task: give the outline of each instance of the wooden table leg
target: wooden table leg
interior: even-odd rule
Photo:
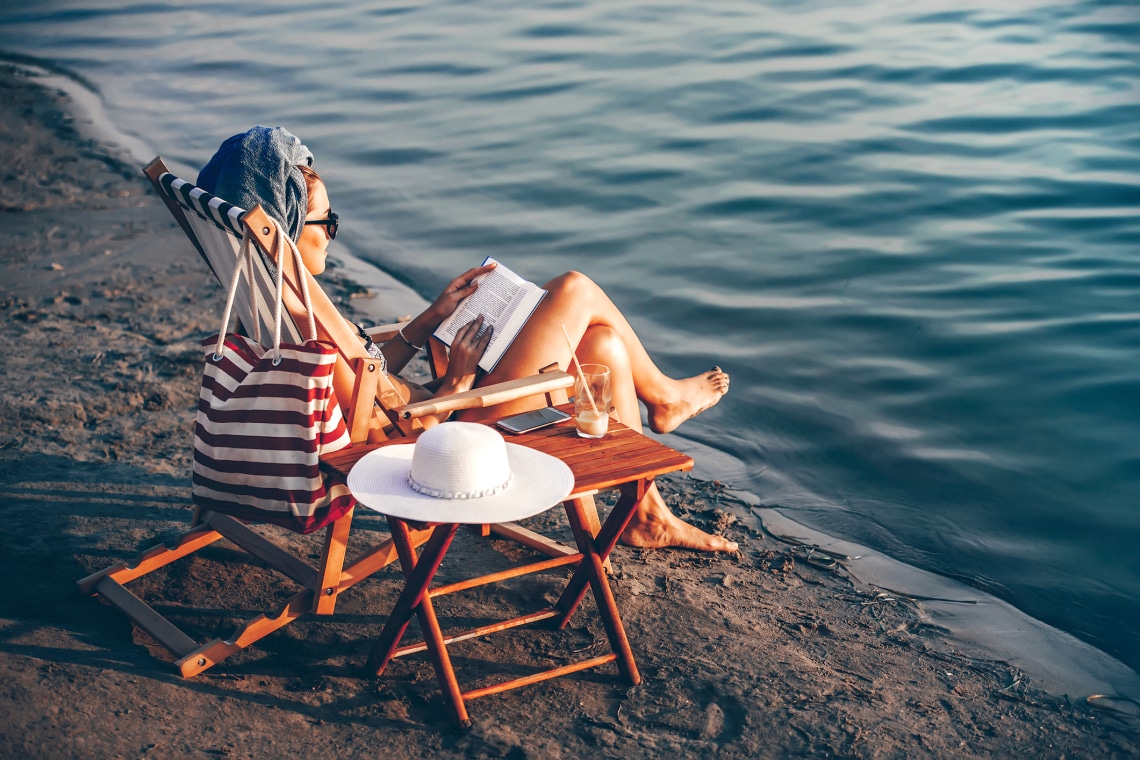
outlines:
[[[640,678],[616,603],[603,568],[603,561],[609,550],[603,555],[597,550],[594,539],[587,526],[585,509],[578,499],[566,502],[571,525],[583,559],[572,580],[584,575],[594,594],[595,600],[613,652],[617,655],[617,663],[622,674],[633,685],[640,683]],[[617,514],[618,521],[626,525],[633,508],[632,503],[622,509],[629,514]],[[615,515],[611,512],[611,521]]]
[[[455,533],[455,526],[437,525],[424,548],[423,557],[417,560],[414,548],[411,544],[409,531],[404,521],[389,517],[388,521],[406,579],[405,586],[386,622],[379,638],[374,646],[366,667],[377,675],[382,674],[395,651],[416,609],[424,597],[430,584]]]
[[[443,693],[446,699],[451,705],[459,725],[465,728],[470,727],[470,721],[460,687],[446,648],[446,644],[433,607],[430,592],[427,592],[416,609],[428,654],[431,660]]]
[[[620,486],[621,495],[595,539],[591,537],[590,542],[603,561],[607,560],[632,517],[634,509],[639,501],[643,498],[651,481],[640,480]],[[560,628],[564,628],[576,610],[585,594],[589,578],[579,570],[571,578],[555,607],[563,612],[557,623]],[[567,507],[568,517],[570,512],[569,501]]]
[[[392,611],[370,656],[367,667],[378,676],[382,674],[394,654],[414,612],[419,618],[427,650],[445,698],[451,706],[459,724],[468,728],[470,720],[431,600],[429,587],[458,529],[459,524],[442,524],[435,527],[421,557],[417,558],[406,521],[389,516],[388,521],[406,579],[405,588]]]

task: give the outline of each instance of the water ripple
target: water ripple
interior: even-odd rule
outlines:
[[[1072,113],[1012,116],[1008,115],[991,115],[957,116],[933,119],[914,123],[904,126],[909,131],[939,133],[991,134],[1003,134],[1045,130],[1064,130],[1079,131],[1109,129],[1116,125],[1132,125],[1140,121],[1140,105],[1125,104]]]

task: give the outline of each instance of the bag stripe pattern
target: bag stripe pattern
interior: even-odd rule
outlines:
[[[318,343],[281,347],[282,362],[274,367],[271,348],[265,348],[242,336],[227,336],[224,346],[224,360],[213,361],[217,338],[211,337],[202,342],[206,360],[196,425],[193,476],[193,499],[198,506],[247,519],[274,522],[306,534],[345,514],[354,504],[346,485],[327,485],[319,467],[319,456],[348,446],[349,434],[332,388],[332,372],[337,354],[333,347]],[[285,365],[290,365],[290,383],[282,382]],[[298,375],[307,379],[307,388],[296,385]],[[298,398],[297,390],[303,391],[306,398]]]
[[[244,336],[225,334],[230,312],[228,306],[221,334],[202,341],[206,359],[195,427],[193,474],[193,500],[200,508],[225,513],[241,519],[274,523],[301,533],[313,532],[347,513],[356,504],[346,485],[327,481],[319,466],[319,456],[345,448],[352,442],[332,385],[337,348],[314,339],[302,344],[280,344],[279,334],[270,348]],[[240,255],[252,256],[247,235]]]

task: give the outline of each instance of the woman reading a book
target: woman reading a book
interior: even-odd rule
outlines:
[[[408,403],[531,375],[553,362],[573,372],[570,349],[561,330],[566,329],[580,362],[604,364],[611,369],[614,407],[618,418],[633,430],[642,430],[639,401],[647,407],[650,429],[668,433],[689,418],[716,404],[729,388],[729,376],[718,368],[680,381],[662,374],[625,318],[600,287],[580,272],[568,272],[541,286],[548,292],[492,371],[479,377],[476,367],[492,336],[478,317],[457,332],[452,344],[446,375],[424,386],[395,376],[421,348],[439,325],[478,287],[477,279],[496,265],[472,268],[450,282],[425,311],[404,325],[397,338],[380,347],[368,346],[371,352],[386,363],[392,385]],[[311,167],[313,156],[300,140],[282,128],[257,127],[227,140],[199,175],[198,186],[246,209],[259,204],[293,237],[307,269],[316,277],[324,271],[328,245],[337,233],[339,219],[332,209],[324,182]],[[673,516],[654,485],[642,500],[621,540],[628,545],[647,547],[675,546],[708,551],[736,551],[736,543],[707,533]],[[541,406],[541,401],[526,399],[486,409],[468,410],[459,416],[473,420],[504,416]]]

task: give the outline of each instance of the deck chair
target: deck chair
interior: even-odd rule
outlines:
[[[189,530],[170,545],[159,544],[144,551],[132,561],[117,564],[77,581],[81,592],[98,597],[120,610],[175,656],[175,668],[184,677],[194,676],[306,614],[333,615],[338,595],[398,559],[391,538],[345,564],[353,509],[327,526],[320,560],[314,567],[265,535],[281,528],[265,525],[260,532],[241,520],[219,512],[195,509]],[[315,280],[290,258],[283,268],[288,318],[283,319],[282,341],[302,342],[298,316],[304,314],[300,277],[306,278],[317,323],[318,337],[339,347],[333,381],[354,443],[382,441],[392,436],[415,436],[422,427],[419,419],[428,414],[485,406],[541,394],[549,404],[564,403],[573,378],[556,368],[541,374],[407,407],[391,385],[383,387],[376,361],[369,357],[360,340]],[[243,621],[229,637],[200,644],[125,587],[129,582],[190,555],[223,538],[300,585],[300,589],[277,608]],[[261,252],[272,259],[277,247],[277,228],[259,206],[246,212],[174,176],[159,157],[144,170],[174,217],[224,287],[235,273],[241,236],[247,229]],[[252,311],[244,270],[235,308],[246,335],[253,335],[255,320],[261,322],[260,335],[272,336],[274,286],[266,267],[256,268],[253,285],[260,289],[259,311]],[[496,531],[550,555],[569,554],[574,550],[517,526],[500,526]],[[393,338],[399,324],[370,329],[377,342]],[[437,342],[431,364],[434,374],[446,370],[446,359]],[[415,531],[416,546],[427,540],[431,530]],[[493,532],[489,525],[482,530],[485,535]]]

